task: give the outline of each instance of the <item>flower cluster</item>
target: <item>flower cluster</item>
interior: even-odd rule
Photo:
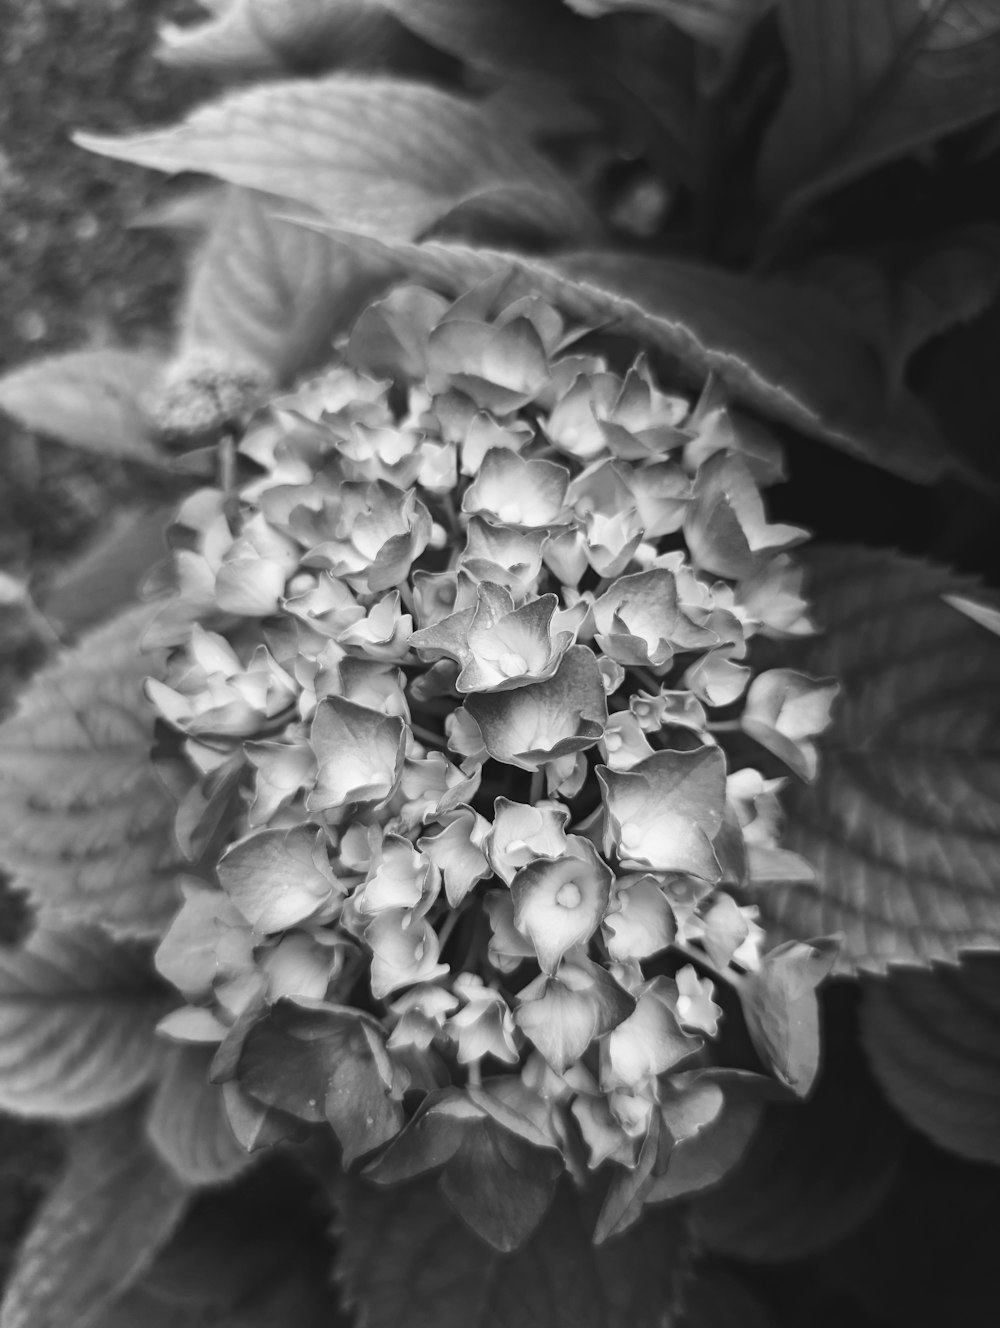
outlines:
[[[811,876],[809,865],[780,847],[779,766],[810,779],[835,686],[782,668],[752,673],[751,638],[787,638],[812,631],[792,549],[805,532],[767,520],[759,489],[782,474],[776,445],[727,409],[712,383],[697,401],[660,389],[644,359],[615,367],[550,306],[495,279],[451,303],[424,288],[399,287],[360,316],[337,364],[254,418],[224,469],[223,481],[186,499],[173,530],[175,588],[154,624],[154,639],[173,648],[168,676],[148,682],[149,696],[178,739],[187,775],[176,823],[182,847],[216,879],[190,878],[183,908],[158,951],[158,966],[189,1002],[163,1021],[169,1037],[219,1046],[213,1066],[236,1134],[251,1148],[329,1121],[348,1161],[375,1152],[387,1177],[455,1163],[475,1127],[554,1154],[579,1177],[609,1161],[664,1178],[671,1153],[712,1126],[723,1104],[712,1046],[722,1012],[717,984],[759,968],[764,936],[744,891],[750,882]],[[722,744],[733,736],[763,760],[733,769]]]

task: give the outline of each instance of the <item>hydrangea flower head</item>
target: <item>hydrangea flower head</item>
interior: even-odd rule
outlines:
[[[213,1067],[236,1133],[250,1147],[309,1128],[332,1127],[347,1159],[364,1158],[378,1180],[444,1166],[444,1183],[477,1132],[579,1177],[609,1161],[628,1174],[641,1165],[655,1188],[675,1143],[712,1124],[724,1096],[716,1042],[722,985],[758,968],[767,942],[744,892],[755,881],[811,869],[781,848],[778,764],[811,779],[835,686],[783,669],[755,675],[753,642],[811,630],[792,549],[804,532],[767,521],[758,480],[780,473],[772,452],[722,414],[714,384],[702,402],[664,388],[647,362],[579,352],[586,334],[537,298],[514,298],[494,279],[451,304],[433,292],[402,286],[364,312],[334,366],[254,415],[239,445],[236,488],[204,490],[187,500],[175,526],[175,588],[152,632],[173,649],[167,677],[149,681],[149,695],[187,760],[190,788],[178,814],[193,855],[214,844],[214,882],[192,885],[157,960],[188,1006],[163,1022],[167,1036],[219,1044]],[[738,729],[743,751],[759,747],[765,768],[731,762],[724,743]]]

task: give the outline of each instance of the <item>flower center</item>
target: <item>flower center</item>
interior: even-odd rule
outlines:
[[[562,885],[555,896],[555,902],[560,906],[566,909],[575,909],[582,903],[582,893],[578,884],[572,880]]]
[[[635,849],[639,847],[642,842],[643,837],[643,833],[640,827],[633,823],[626,823],[622,825],[620,833],[620,840],[621,846],[627,849]]]
[[[497,514],[502,521],[517,524],[522,516],[520,505],[515,501],[508,501],[497,508]]]
[[[517,653],[509,652],[500,656],[497,661],[497,667],[507,678],[520,676],[526,673],[528,668],[526,659]]]

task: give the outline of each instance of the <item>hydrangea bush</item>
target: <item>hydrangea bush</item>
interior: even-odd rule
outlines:
[[[893,549],[962,549],[973,447],[963,391],[919,391],[913,364],[966,383],[950,355],[1000,283],[1000,228],[967,224],[884,257],[879,201],[925,220],[927,196],[894,160],[920,146],[924,174],[974,173],[995,154],[997,19],[955,3],[870,5],[667,0],[213,0],[204,22],[164,28],[161,55],[238,83],[168,130],[78,141],[110,157],[203,180],[144,214],[192,240],[186,288],[167,341],[68,352],[0,376],[0,408],[29,429],[114,461],[130,505],[56,578],[0,573],[0,610],[44,661],[0,727],[0,855],[25,906],[20,938],[0,949],[0,1110],[64,1126],[68,1161],[30,1228],[0,1308],[0,1327],[335,1328],[690,1328],[827,1321],[824,1287],[889,1328],[961,1318],[953,1299],[887,1291],[868,1265],[902,1266],[886,1229],[907,1231],[905,1266],[937,1269],[984,1234],[944,1163],[996,1176],[1000,949],[997,608],[976,582]],[[792,1265],[789,1283],[745,1276],[751,1262]],[[807,529],[869,543],[807,546]]]
[[[230,458],[227,487],[200,488],[182,503],[174,527],[176,585],[147,637],[172,648],[167,676],[148,680],[147,694],[178,740],[188,780],[176,819],[180,844],[195,858],[224,818],[228,831],[215,885],[194,879],[156,957],[159,970],[188,1000],[159,1026],[170,1038],[218,1047],[212,1067],[235,1132],[248,1148],[329,1121],[348,1164],[388,1144],[370,1167],[376,1179],[401,1179],[444,1164],[445,1193],[482,1234],[509,1249],[539,1222],[563,1166],[582,1184],[607,1161],[618,1169],[601,1230],[608,1235],[649,1201],[683,1191],[672,1161],[704,1147],[728,1097],[757,1087],[717,1050],[720,981],[746,994],[751,1036],[787,1083],[805,1092],[815,1027],[790,1023],[776,1045],[770,1025],[789,1017],[770,974],[780,966],[813,986],[825,967],[813,948],[770,951],[744,887],[757,880],[812,880],[812,867],[780,846],[780,778],[765,777],[752,758],[761,749],[809,780],[837,684],[784,668],[754,669],[753,639],[784,640],[813,631],[793,550],[806,532],[767,520],[760,488],[782,475],[778,446],[730,415],[712,384],[697,401],[659,385],[644,356],[617,367],[587,347],[587,333],[538,297],[510,298],[504,276],[450,302],[426,288],[403,285],[362,312],[336,363],[256,415]],[[514,1213],[496,1209],[492,1170],[514,1167],[532,1197]],[[482,1178],[473,1192],[447,1178],[471,1150]],[[727,758],[725,739],[738,732],[755,740],[741,758]]]

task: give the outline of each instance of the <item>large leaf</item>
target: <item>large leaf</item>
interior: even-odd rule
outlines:
[[[157,463],[159,457],[143,407],[143,394],[155,383],[162,368],[162,360],[149,352],[109,349],[76,351],[33,361],[0,377],[0,409],[28,428],[68,445],[103,456]]]
[[[678,1265],[681,1223],[671,1208],[652,1209],[627,1234],[597,1249],[592,1247],[593,1218],[578,1192],[567,1184],[561,1187],[554,1206],[524,1249],[504,1256],[481,1241],[464,1226],[440,1196],[433,1182],[423,1180],[383,1189],[357,1182],[346,1184],[339,1198],[339,1260],[336,1273],[349,1307],[355,1308],[365,1328],[528,1328],[659,1328],[670,1304]]]
[[[175,879],[178,857],[173,835],[175,805],[153,771],[150,761],[154,718],[141,692],[142,679],[162,666],[160,655],[139,653],[138,641],[151,616],[149,607],[131,609],[88,636],[33,677],[12,716],[0,726],[0,857],[41,914],[67,924],[98,925],[124,934],[155,935],[163,929],[180,901]]]
[[[990,225],[965,227],[939,236],[915,254],[898,255],[891,268],[861,254],[837,255],[822,259],[810,269],[810,275],[841,301],[861,332],[879,353],[887,370],[891,390],[899,390],[908,360],[923,344],[955,324],[969,321],[987,308],[1000,286],[1000,228]]]
[[[115,1115],[79,1129],[72,1138],[66,1172],[44,1202],[22,1248],[0,1310],[0,1328],[94,1328],[111,1302],[142,1273],[171,1235],[187,1204],[187,1191],[147,1146],[137,1112]]]
[[[221,5],[205,5],[214,11],[205,22],[181,26],[169,22],[161,27],[159,56],[167,63],[240,74],[259,74],[338,67],[369,67],[383,64],[400,45],[400,29],[374,0],[229,0]]]
[[[466,205],[484,206],[492,217],[567,239],[586,234],[590,228],[585,202],[525,140],[504,131],[471,102],[421,84],[387,78],[334,75],[321,80],[276,82],[237,92],[197,110],[175,128],[118,139],[78,134],[80,144],[109,156],[172,173],[194,171],[216,176],[230,183],[269,192],[315,209],[334,223],[370,234],[412,239]]]
[[[328,353],[335,332],[345,326],[374,287],[385,264],[355,256],[320,233],[275,218],[275,202],[244,189],[230,188],[192,269],[180,315],[179,358],[209,354],[241,366],[248,366],[279,382],[308,369]]]
[[[684,380],[700,386],[709,373],[717,374],[732,399],[879,466],[912,479],[930,480],[947,464],[938,435],[913,397],[901,396],[890,410],[883,381],[868,347],[818,293],[775,282],[759,281],[686,261],[588,253],[543,260],[452,244],[379,244],[365,237],[342,235],[345,245],[394,258],[398,269],[455,296],[500,271],[510,271],[515,288],[550,299],[569,315],[592,325],[600,324],[675,357]]]
[[[774,882],[758,887],[756,896],[774,938],[841,932],[845,937],[840,959],[841,971],[882,971],[890,964],[925,964],[936,959],[955,963],[962,949],[1000,949],[1000,641],[943,600],[944,594],[968,592],[968,584],[939,568],[884,552],[832,547],[807,555],[809,597],[823,633],[794,647],[783,642],[781,660],[814,675],[838,677],[843,687],[830,731],[820,741],[820,775],[814,785],[789,787],[781,797],[787,816],[782,846],[804,856],[817,870],[813,883]]]
[[[1000,8],[986,0],[783,0],[778,13],[791,64],[791,86],[766,139],[760,170],[761,195],[770,208],[795,209],[872,168],[1000,109]]]
[[[116,946],[99,932],[76,929],[71,932],[38,930],[22,949],[0,949],[0,1109],[23,1115],[72,1119],[95,1114],[121,1102],[144,1085],[161,1063],[162,1045],[155,1035],[155,1024],[164,1011],[164,992],[150,977],[148,957],[130,947]]]
[[[966,1158],[1000,1165],[1000,955],[968,955],[959,970],[940,967],[930,972],[897,969],[886,979],[866,979],[862,1012],[862,1038],[873,1069],[888,1098],[905,1118],[943,1147]]]

